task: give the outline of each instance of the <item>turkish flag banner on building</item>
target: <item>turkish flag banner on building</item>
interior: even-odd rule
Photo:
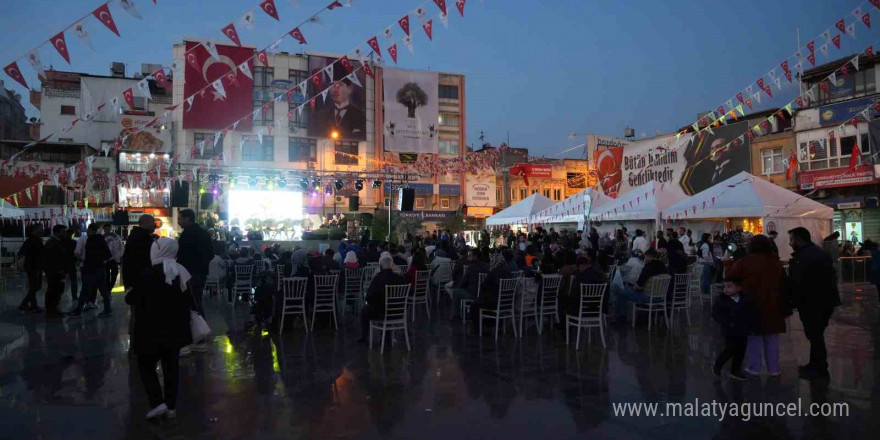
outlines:
[[[210,88],[195,96],[190,110],[183,113],[183,129],[223,129],[252,111],[252,94],[253,80],[245,75],[241,75],[235,84],[224,83],[225,97],[214,88]],[[216,44],[219,60],[211,57],[207,50],[196,43],[186,42],[187,55],[194,55],[194,59],[185,66],[184,96],[189,97],[218,80],[225,81],[226,74],[236,71],[238,65],[245,63],[251,68],[254,49],[242,48]],[[250,118],[245,118],[239,122],[237,129],[244,131],[250,131],[252,122]]]

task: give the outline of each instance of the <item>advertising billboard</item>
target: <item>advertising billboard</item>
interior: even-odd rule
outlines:
[[[308,81],[309,96],[315,96],[315,111],[309,115],[308,124],[308,135],[314,137],[329,138],[334,131],[338,133],[340,139],[351,140],[366,140],[366,92],[363,86],[366,82],[364,72],[357,61],[350,61],[356,81],[352,81],[347,70],[334,58],[315,56],[309,56],[308,64],[310,75],[323,71],[319,77],[320,81]],[[321,96],[321,92],[330,87],[326,97]],[[328,81],[331,73],[334,82]],[[311,111],[310,106],[306,106],[305,111]]]
[[[383,73],[384,125],[385,136],[384,150],[395,152],[428,153],[437,154],[439,150],[438,135],[438,76],[437,72],[416,71],[388,68],[384,68]]]
[[[497,207],[496,182],[495,175],[491,173],[471,174],[471,173],[466,174],[465,203],[469,207]]]

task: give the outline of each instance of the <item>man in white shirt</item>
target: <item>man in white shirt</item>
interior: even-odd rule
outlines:
[[[632,250],[634,251],[638,250],[643,254],[650,248],[650,244],[644,235],[643,231],[638,228],[635,232],[636,236],[632,244]]]
[[[679,227],[679,239],[683,246],[686,254],[690,255],[694,253],[693,245],[694,245],[692,237],[692,230],[687,230],[683,227]]]

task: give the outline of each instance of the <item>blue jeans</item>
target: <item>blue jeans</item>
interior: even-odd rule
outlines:
[[[705,263],[701,263],[702,267],[701,283],[700,284],[703,295],[708,295],[710,292],[710,288],[712,280],[713,274],[713,265]]]
[[[649,296],[642,290],[636,290],[632,287],[626,287],[624,291],[619,291],[616,300],[616,313],[618,317],[626,317],[628,302],[630,301],[638,303],[649,303]]]

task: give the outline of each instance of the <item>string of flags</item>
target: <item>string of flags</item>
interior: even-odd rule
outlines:
[[[304,96],[306,96],[308,82],[316,85],[323,84],[323,75],[327,74],[329,78],[330,84],[325,88],[297,107],[296,110],[292,109],[288,112],[288,120],[292,117],[293,112],[296,111],[301,115],[306,105],[309,105],[313,110],[316,103],[317,96],[320,95],[326,100],[327,93],[334,87],[339,87],[339,81],[333,82],[333,76],[332,72],[333,66],[337,63],[349,73],[346,78],[354,78],[353,82],[360,85],[355,75],[358,69],[363,69],[365,73],[371,77],[375,76],[367,58],[371,54],[362,50],[363,45],[359,45],[351,52],[353,57],[357,58],[361,62],[360,66],[356,67],[352,65],[348,56],[344,56],[338,59],[320,71],[316,72],[299,84],[294,85],[280,93],[275,99],[275,101],[280,101],[281,97],[286,95],[288,96],[298,90]],[[203,153],[206,144],[213,139],[217,139],[224,135],[230,130],[234,131],[241,122],[247,118],[251,118],[256,114],[258,114],[264,109],[260,108],[244,114],[245,115],[207,139],[199,142],[199,144],[190,148],[190,159],[194,159],[196,151]],[[118,151],[127,138],[134,135],[139,132],[160,123],[160,118],[157,117],[147,123],[142,127],[127,133],[121,138],[117,138],[113,150]],[[169,112],[174,110],[184,102],[191,104],[195,94],[202,92],[208,87],[206,87],[187,98],[181,103],[166,108],[161,118],[167,118]],[[424,17],[428,22],[425,6],[428,2],[427,1],[411,12],[418,17]],[[219,166],[220,162],[226,160],[227,156],[222,153],[206,160],[215,166]],[[266,49],[254,55],[265,64],[263,65],[268,65],[268,59],[266,53]],[[276,126],[281,127],[281,120],[276,120],[269,124],[265,129],[271,132]],[[440,15],[445,22],[448,18],[445,9],[445,1],[442,6],[438,4],[441,10]],[[381,63],[381,48],[379,52],[372,51],[374,58],[377,63]],[[331,10],[343,5],[333,2],[322,10]],[[465,1],[459,1],[460,6],[457,5],[462,18],[463,16]],[[191,173],[186,173],[186,176],[178,176],[179,179],[190,178],[194,175],[198,168]],[[269,49],[274,50],[278,46],[280,39],[271,45]],[[172,159],[172,163],[180,161],[180,155],[175,155]],[[262,141],[263,128],[255,135]],[[368,40],[368,46],[373,49],[372,44],[369,42],[377,38],[375,36]],[[231,153],[234,158],[236,153],[236,149],[233,144]],[[239,149],[243,149],[244,137],[239,145]],[[160,163],[158,172],[161,172],[164,166]],[[393,47],[398,43],[389,40]],[[14,197],[18,194],[15,194],[4,198]],[[292,31],[284,35],[293,35]],[[222,82],[222,78],[213,83]],[[215,83],[209,86],[217,88]],[[33,143],[42,142],[47,138]],[[272,105],[271,101],[265,105]],[[98,109],[99,110],[103,107],[103,103]],[[436,4],[439,0],[433,0]],[[297,30],[299,26],[293,29]],[[73,125],[78,121],[76,120]]]

